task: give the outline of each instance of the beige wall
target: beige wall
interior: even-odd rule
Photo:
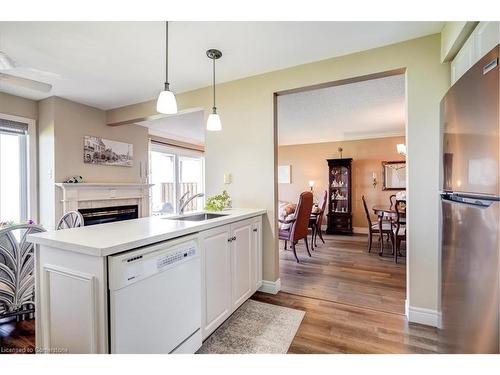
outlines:
[[[352,169],[352,194],[353,226],[357,228],[367,228],[367,222],[361,198],[363,194],[369,207],[373,205],[389,205],[389,197],[394,191],[382,191],[381,161],[388,161],[405,160],[396,152],[396,144],[405,142],[404,137],[384,138],[296,145],[282,146],[278,147],[278,165],[291,165],[292,175],[292,184],[279,184],[279,191],[278,196],[280,200],[296,202],[300,193],[309,190],[308,181],[312,179],[315,183],[314,190],[315,201],[318,201],[323,191],[328,189],[328,167],[326,159],[339,158],[338,148],[343,147],[343,158],[353,158]],[[372,184],[372,172],[377,174],[378,185],[374,188]]]
[[[101,110],[60,98],[55,98],[55,182],[61,182],[72,176],[81,175],[86,182],[140,182],[140,165],[144,173],[148,160],[148,128],[136,125],[126,125],[118,127],[110,127],[106,125],[106,112]],[[133,167],[121,167],[87,164],[83,162],[83,140],[85,135],[97,136],[112,140],[133,144]]]
[[[407,297],[410,306],[436,311],[438,307],[439,247],[438,229],[439,213],[438,189],[439,175],[439,103],[450,84],[450,64],[440,64],[440,33],[406,42],[289,68],[218,85],[217,90],[217,105],[223,127],[223,132],[206,133],[206,178],[208,195],[226,189],[232,194],[234,206],[261,207],[269,210],[264,225],[264,255],[263,276],[265,280],[273,281],[279,278],[277,242],[274,232],[276,228],[275,213],[275,163],[273,113],[273,92],[402,68],[406,68],[407,142],[409,156],[408,165],[408,247],[407,272],[409,291]],[[108,121],[116,122],[155,114],[155,100],[108,112]],[[211,107],[211,89],[207,87],[177,96],[179,109],[204,106],[207,117]],[[230,185],[223,185],[223,175],[226,171],[232,173],[234,182]]]
[[[146,128],[138,125],[128,125],[117,127],[110,127],[106,125],[106,112],[101,110],[57,97],[50,97],[39,102],[39,176],[40,198],[40,222],[48,228],[53,228],[54,224],[58,220],[59,213],[55,212],[55,203],[52,199],[59,199],[54,183],[63,181],[72,176],[81,175],[85,182],[141,182],[140,166],[144,177],[148,159],[148,132]],[[122,167],[85,164],[83,160],[83,139],[85,135],[99,136],[104,138],[133,144],[133,167]]]
[[[0,92],[0,113],[23,117],[36,120],[38,116],[38,110],[36,101],[12,95]]]

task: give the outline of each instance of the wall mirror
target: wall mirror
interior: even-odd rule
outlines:
[[[406,161],[383,161],[382,164],[382,177],[383,183],[382,190],[406,190]]]

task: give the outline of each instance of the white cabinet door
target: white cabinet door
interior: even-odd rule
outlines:
[[[474,63],[481,59],[485,55],[499,43],[499,22],[485,21],[479,23],[474,32],[475,34],[475,42],[476,58]]]
[[[249,219],[234,223],[231,226],[232,240],[231,244],[232,268],[232,307],[234,311],[237,308],[251,296],[253,287],[252,282],[252,254],[253,220]]]
[[[253,292],[257,291],[262,285],[262,217],[260,216],[253,220],[252,233],[252,278]]]
[[[226,225],[209,230],[200,233],[200,244],[202,259],[202,338],[204,339],[210,335],[231,313],[231,248],[229,240],[231,236],[230,230],[230,226]]]
[[[452,85],[477,62],[500,42],[500,29],[499,22],[487,21],[483,21],[479,23],[451,63],[451,83]]]
[[[475,56],[475,39],[473,33],[467,40],[456,56],[451,63],[451,83],[452,85],[474,64]]]

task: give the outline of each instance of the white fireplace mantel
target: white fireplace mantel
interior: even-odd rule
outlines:
[[[139,208],[139,217],[144,217],[149,216],[149,211],[150,189],[153,184],[132,183],[56,183],[55,185],[59,188],[60,196],[58,207],[56,211],[60,216],[67,212],[87,208],[95,208],[137,204]]]

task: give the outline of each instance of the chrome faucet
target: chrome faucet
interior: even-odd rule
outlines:
[[[199,193],[192,196],[186,199],[184,198],[190,193],[189,191],[184,194],[183,194],[179,200],[179,213],[180,215],[184,214],[184,210],[187,205],[193,200],[199,197],[203,197],[204,195],[203,193]]]

